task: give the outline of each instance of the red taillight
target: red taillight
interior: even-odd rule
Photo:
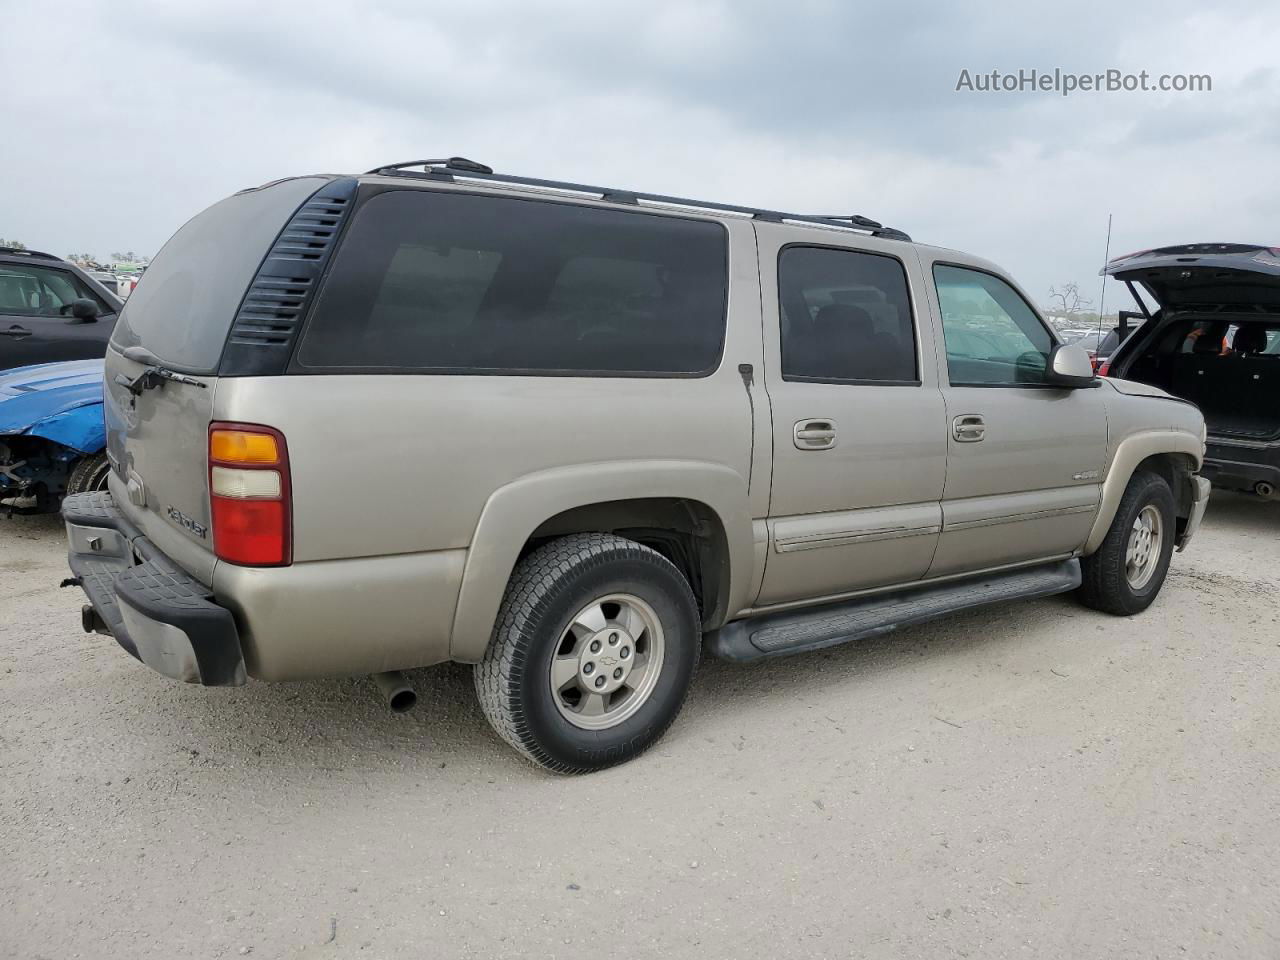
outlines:
[[[1105,360],[1097,366],[1096,372],[1098,376],[1106,376],[1109,374],[1110,364],[1109,360]]]
[[[291,493],[287,449],[283,435],[273,428],[252,424],[213,422],[209,432],[209,480],[214,553],[221,559],[235,564],[251,566],[279,566],[291,563]]]

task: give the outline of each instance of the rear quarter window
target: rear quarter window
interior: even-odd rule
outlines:
[[[715,222],[586,207],[578,204],[414,190],[392,190],[373,195],[355,213],[303,335],[294,368],[317,371],[374,371],[588,375],[694,376],[708,374],[718,365],[724,340],[727,278],[727,233]]]
[[[293,212],[326,181],[322,178],[310,177],[283,181],[228,197],[195,216],[174,234],[151,263],[126,302],[110,342],[120,350],[139,345],[176,369],[197,373],[211,372],[217,367],[234,316],[268,250]]]

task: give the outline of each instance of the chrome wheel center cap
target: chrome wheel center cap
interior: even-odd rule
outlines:
[[[625,682],[635,661],[635,642],[626,630],[613,626],[595,634],[583,645],[578,660],[579,679],[583,690],[605,694],[619,689]]]

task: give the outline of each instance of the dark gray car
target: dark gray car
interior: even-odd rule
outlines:
[[[103,358],[122,303],[113,293],[76,266],[51,254],[0,246],[0,370],[29,365],[59,361]]]

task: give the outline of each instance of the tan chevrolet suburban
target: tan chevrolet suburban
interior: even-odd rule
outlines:
[[[400,671],[453,660],[472,664],[482,709],[502,737],[536,763],[564,773],[599,769],[635,756],[661,737],[680,709],[703,651],[739,662],[823,648],[984,603],[1075,590],[1084,604],[1120,616],[1144,611],[1162,586],[1173,550],[1190,540],[1205,510],[1204,423],[1196,408],[1154,387],[1096,378],[1082,349],[1060,344],[1018,285],[986,260],[924,245],[862,216],[809,216],[512,176],[456,158],[383,167],[361,176],[306,176],[239,192],[194,217],[165,245],[126,304],[105,361],[110,490],[69,497],[63,506],[75,582],[89,595],[82,620],[164,676],[206,685],[372,674],[395,710],[415,698]]]

